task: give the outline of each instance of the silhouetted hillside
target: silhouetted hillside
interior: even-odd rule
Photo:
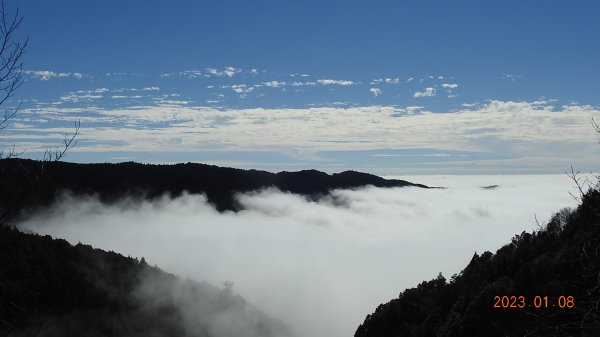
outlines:
[[[234,198],[235,193],[255,190],[268,187],[275,187],[281,190],[316,197],[336,188],[351,188],[369,185],[380,187],[426,186],[407,182],[402,180],[388,180],[373,175],[351,171],[331,175],[314,170],[291,172],[270,173],[265,171],[233,169],[201,164],[150,165],[130,162],[115,164],[78,164],[62,162],[46,162],[42,168],[42,163],[37,161],[17,159],[0,160],[0,189],[4,192],[0,197],[0,207],[5,209],[27,206],[48,205],[61,191],[68,190],[78,194],[97,194],[102,201],[111,201],[130,195],[154,198],[167,193],[175,197],[186,191],[190,193],[205,193],[208,199],[220,211],[237,209]],[[18,207],[13,206],[14,201],[19,201]]]
[[[402,292],[398,298],[379,306],[374,313],[367,316],[363,324],[358,327],[354,337],[406,337],[429,336],[443,337],[474,336],[600,336],[600,191],[589,191],[576,211],[565,209],[555,215],[545,228],[531,234],[523,232],[494,254],[487,252],[474,256],[466,268],[448,282],[442,276]]]
[[[0,226],[0,336],[187,336],[210,337],[271,337],[290,336],[290,331],[280,322],[270,319],[239,296],[233,295],[230,288],[220,289],[205,283],[183,280],[147,265],[143,258],[139,261],[113,252],[107,252],[80,244],[73,246],[63,240],[31,234],[25,234],[8,227]]]

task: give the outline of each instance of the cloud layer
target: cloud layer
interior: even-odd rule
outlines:
[[[367,188],[356,190],[339,190],[317,202],[308,201],[302,197],[271,190],[240,195],[239,200],[246,210],[238,213],[217,213],[200,195],[188,195],[175,199],[164,198],[153,202],[128,200],[116,205],[103,205],[93,198],[75,199],[66,197],[62,203],[44,212],[33,215],[22,223],[22,227],[64,238],[75,244],[79,241],[133,256],[144,256],[148,262],[180,275],[217,284],[227,281],[234,281],[234,290],[268,313],[289,323],[303,336],[328,337],[350,336],[359,323],[380,303],[395,297],[405,288],[434,277],[441,271],[447,277],[461,270],[475,251],[495,250],[523,230],[535,229],[534,213],[542,221],[561,208],[575,204],[568,193],[571,184],[566,176],[488,177],[447,177],[427,178],[453,188],[441,190]],[[480,186],[500,184],[498,189],[486,190]]]
[[[74,121],[81,120],[82,128],[75,151],[93,152],[110,151],[148,152],[158,149],[162,152],[239,151],[270,151],[284,153],[316,153],[326,151],[362,151],[382,149],[429,149],[486,153],[490,162],[473,162],[473,167],[495,165],[500,168],[520,167],[546,169],[557,166],[562,172],[571,165],[587,169],[598,154],[597,136],[590,124],[591,118],[600,115],[600,110],[590,106],[571,105],[556,107],[547,101],[526,102],[496,101],[466,106],[455,112],[436,113],[428,112],[422,107],[411,106],[404,108],[385,106],[301,108],[286,108],[220,109],[190,106],[187,102],[176,97],[164,97],[155,105],[141,105],[124,108],[67,108],[55,106],[20,111],[13,124],[3,131],[2,147],[9,147],[14,144],[20,150],[43,152],[51,143],[60,144],[65,133],[71,132]],[[92,100],[106,94],[95,89],[64,98],[71,100]],[[158,87],[146,87],[154,90],[138,89],[143,93],[159,92]],[[242,92],[250,88],[235,87]],[[549,161],[556,165],[548,166]]]

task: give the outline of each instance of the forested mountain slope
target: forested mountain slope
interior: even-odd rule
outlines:
[[[190,193],[205,193],[208,199],[219,211],[228,210],[237,210],[234,194],[270,187],[274,187],[284,191],[315,197],[326,193],[333,189],[360,187],[370,185],[380,187],[427,186],[407,182],[402,180],[387,180],[374,175],[352,171],[347,171],[331,175],[314,170],[272,173],[264,171],[234,169],[194,163],[167,165],[154,165],[129,162],[116,164],[80,164],[61,162],[43,162],[19,159],[0,160],[0,189],[4,192],[0,196],[0,209],[18,209],[29,206],[47,205],[53,201],[60,192],[67,190],[77,194],[97,194],[102,201],[109,202],[128,196],[152,198],[167,194],[177,196],[186,191]]]
[[[73,246],[64,240],[32,234],[25,234],[11,227],[0,226],[0,336],[50,337],[55,336],[141,336],[248,337],[271,337],[291,336],[290,330],[282,323],[271,319],[240,297],[233,294],[230,287],[220,289],[205,283],[199,283],[189,280],[182,280],[155,267],[151,267],[143,260],[139,261],[113,252],[107,252],[80,244]]]
[[[399,297],[379,306],[357,329],[354,337],[406,337],[429,336],[445,337],[484,336],[600,336],[600,191],[594,190],[583,196],[581,204],[575,211],[563,210],[555,215],[545,228],[531,234],[523,232],[494,254],[487,252],[475,256],[461,273],[453,276],[449,282],[442,276],[402,292]]]

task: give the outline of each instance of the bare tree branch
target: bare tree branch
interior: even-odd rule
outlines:
[[[5,9],[3,0],[0,4],[0,106],[13,96],[15,91],[20,87],[23,82],[23,69],[22,58],[25,49],[28,43],[28,37],[24,42],[15,41],[14,35],[22,22],[23,18],[17,9],[14,15],[10,16]],[[17,107],[6,109],[0,119],[0,130],[6,127],[10,119],[15,116],[20,107],[20,103]]]
[[[49,161],[58,161],[63,158],[67,151],[76,144],[75,138],[76,138],[80,131],[80,121],[78,120],[75,124],[75,129],[74,133],[70,137],[66,134],[63,142],[65,146],[51,150],[50,149],[46,150],[42,160],[46,162]]]
[[[24,83],[23,74],[24,76],[22,59],[28,43],[28,38],[19,41],[16,34],[23,20],[18,9],[11,11],[6,9],[4,0],[0,0],[0,127],[0,131],[5,129],[21,108],[21,103],[15,104],[10,101],[16,90]],[[76,138],[80,131],[80,121],[76,121],[74,134],[64,136],[64,145],[55,149],[47,149],[41,159],[39,167],[27,170],[23,164],[19,163],[29,180],[28,190],[13,199],[6,208],[0,207],[0,224],[3,224],[17,214],[28,194],[35,190],[45,173],[44,169],[46,163],[61,160],[70,148],[76,145]],[[16,150],[15,145],[7,149],[0,149],[0,160],[20,157],[23,153]],[[0,169],[0,184],[7,178]],[[3,106],[8,104],[16,106]]]
[[[584,189],[584,185],[587,180],[587,177],[583,182],[579,171],[577,171],[576,173],[572,165],[571,167],[571,172],[565,172],[566,175],[574,182],[576,187],[577,187],[579,195],[577,196],[570,192],[568,193],[578,202],[580,202],[582,198],[585,194]]]
[[[60,148],[52,149],[54,150],[47,149],[44,154],[42,162],[42,173],[43,175],[44,165],[47,162],[52,162],[61,160],[69,149],[77,144],[75,138],[79,135],[80,129],[80,119],[75,124],[75,130],[71,136],[65,135],[64,141],[64,146]]]

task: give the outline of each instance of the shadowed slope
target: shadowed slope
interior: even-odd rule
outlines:
[[[113,252],[107,252],[80,244],[73,246],[64,240],[24,233],[8,227],[0,226],[0,336],[139,336],[252,337],[291,336],[289,329],[280,322],[271,319],[240,297],[233,294],[230,287],[220,289],[205,283],[182,280],[155,267],[148,266],[145,261],[126,257]]]
[[[398,298],[379,306],[357,329],[354,337],[397,337],[435,336],[442,337],[478,336],[600,336],[600,191],[589,191],[575,213],[565,209],[555,215],[544,229],[530,234],[525,232],[514,237],[511,244],[505,245],[494,254],[487,252],[475,256],[461,273],[452,277],[449,283],[441,276],[429,282],[423,282],[415,288],[404,290]],[[495,296],[516,296],[515,306],[520,306],[521,300],[517,298],[523,295],[525,308],[494,308]],[[559,308],[568,305],[568,296],[573,298],[572,307]],[[541,298],[537,309],[534,300],[537,295]],[[543,299],[548,296],[548,308]]]

